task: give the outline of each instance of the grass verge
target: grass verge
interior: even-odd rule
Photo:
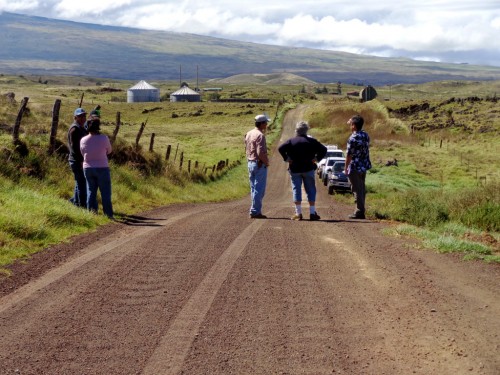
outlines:
[[[451,232],[449,225],[444,225],[440,227],[430,229],[406,224],[402,224],[390,229],[385,230],[386,234],[394,236],[409,236],[421,240],[422,247],[435,250],[442,253],[447,253],[456,252],[464,254],[464,260],[483,260],[487,262],[491,262],[500,263],[500,255],[498,247],[496,249],[483,242],[497,243],[497,239],[493,239],[487,234],[478,232],[466,227],[460,227],[457,232],[456,224],[451,226],[455,228]]]

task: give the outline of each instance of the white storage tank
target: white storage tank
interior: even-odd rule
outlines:
[[[160,90],[143,80],[142,80],[135,85],[127,90],[127,103],[144,102],[160,102]]]
[[[201,94],[189,88],[189,86],[185,83],[184,83],[179,90],[176,91],[170,94],[170,101],[173,102],[200,102],[201,100]]]

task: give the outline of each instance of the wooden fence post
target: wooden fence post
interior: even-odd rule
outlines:
[[[179,145],[178,143],[176,149],[174,157],[174,159],[173,163],[175,164],[178,151]]]
[[[56,99],[53,109],[52,114],[52,120],[50,136],[49,145],[49,155],[53,154],[55,150],[55,143],[58,127],[59,115],[61,103],[61,99]]]
[[[18,113],[14,127],[13,132],[13,141],[16,142],[19,140],[19,131],[23,115],[27,105],[29,98],[28,97],[24,97],[21,103],[21,106]]]
[[[191,160],[188,160],[188,173],[192,172],[191,171]]]
[[[166,161],[169,161],[171,150],[171,145],[168,145],[167,148],[166,155],[165,159],[166,157]]]
[[[198,169],[199,165],[198,161],[195,161],[195,165],[194,168],[197,169]]]
[[[152,152],[153,152],[154,145],[155,133],[152,133],[151,136],[149,151]]]
[[[112,136],[111,143],[115,143],[114,142],[116,139],[119,129],[121,125],[121,113],[119,112],[117,112],[116,117],[116,125]]]
[[[185,153],[181,152],[180,157],[180,170],[182,170],[183,164],[184,154]]]
[[[83,104],[84,93],[82,93],[79,103],[78,107],[81,108]]]
[[[139,145],[139,142],[143,132],[146,125],[146,124],[147,123],[143,122],[136,137],[136,147],[140,146]]]

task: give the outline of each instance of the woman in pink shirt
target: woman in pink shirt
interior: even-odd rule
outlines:
[[[81,139],[80,146],[81,152],[84,158],[83,167],[87,185],[87,209],[93,212],[98,213],[97,189],[100,189],[103,211],[108,218],[113,219],[113,211],[111,199],[111,179],[108,161],[108,155],[112,152],[112,147],[108,137],[100,132],[100,120],[97,116],[87,121],[89,134]]]

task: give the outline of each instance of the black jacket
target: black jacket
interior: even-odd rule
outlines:
[[[88,134],[88,133],[85,129],[81,127],[75,122],[74,122],[68,131],[68,138],[69,158],[68,156],[69,161],[74,161],[83,163],[84,159],[80,149],[80,142],[82,138]]]
[[[325,157],[327,150],[327,148],[314,138],[306,135],[301,135],[292,138],[283,143],[278,149],[284,160],[285,161],[292,161],[289,165],[290,172],[295,173],[302,173],[317,169],[315,161],[319,161]]]

